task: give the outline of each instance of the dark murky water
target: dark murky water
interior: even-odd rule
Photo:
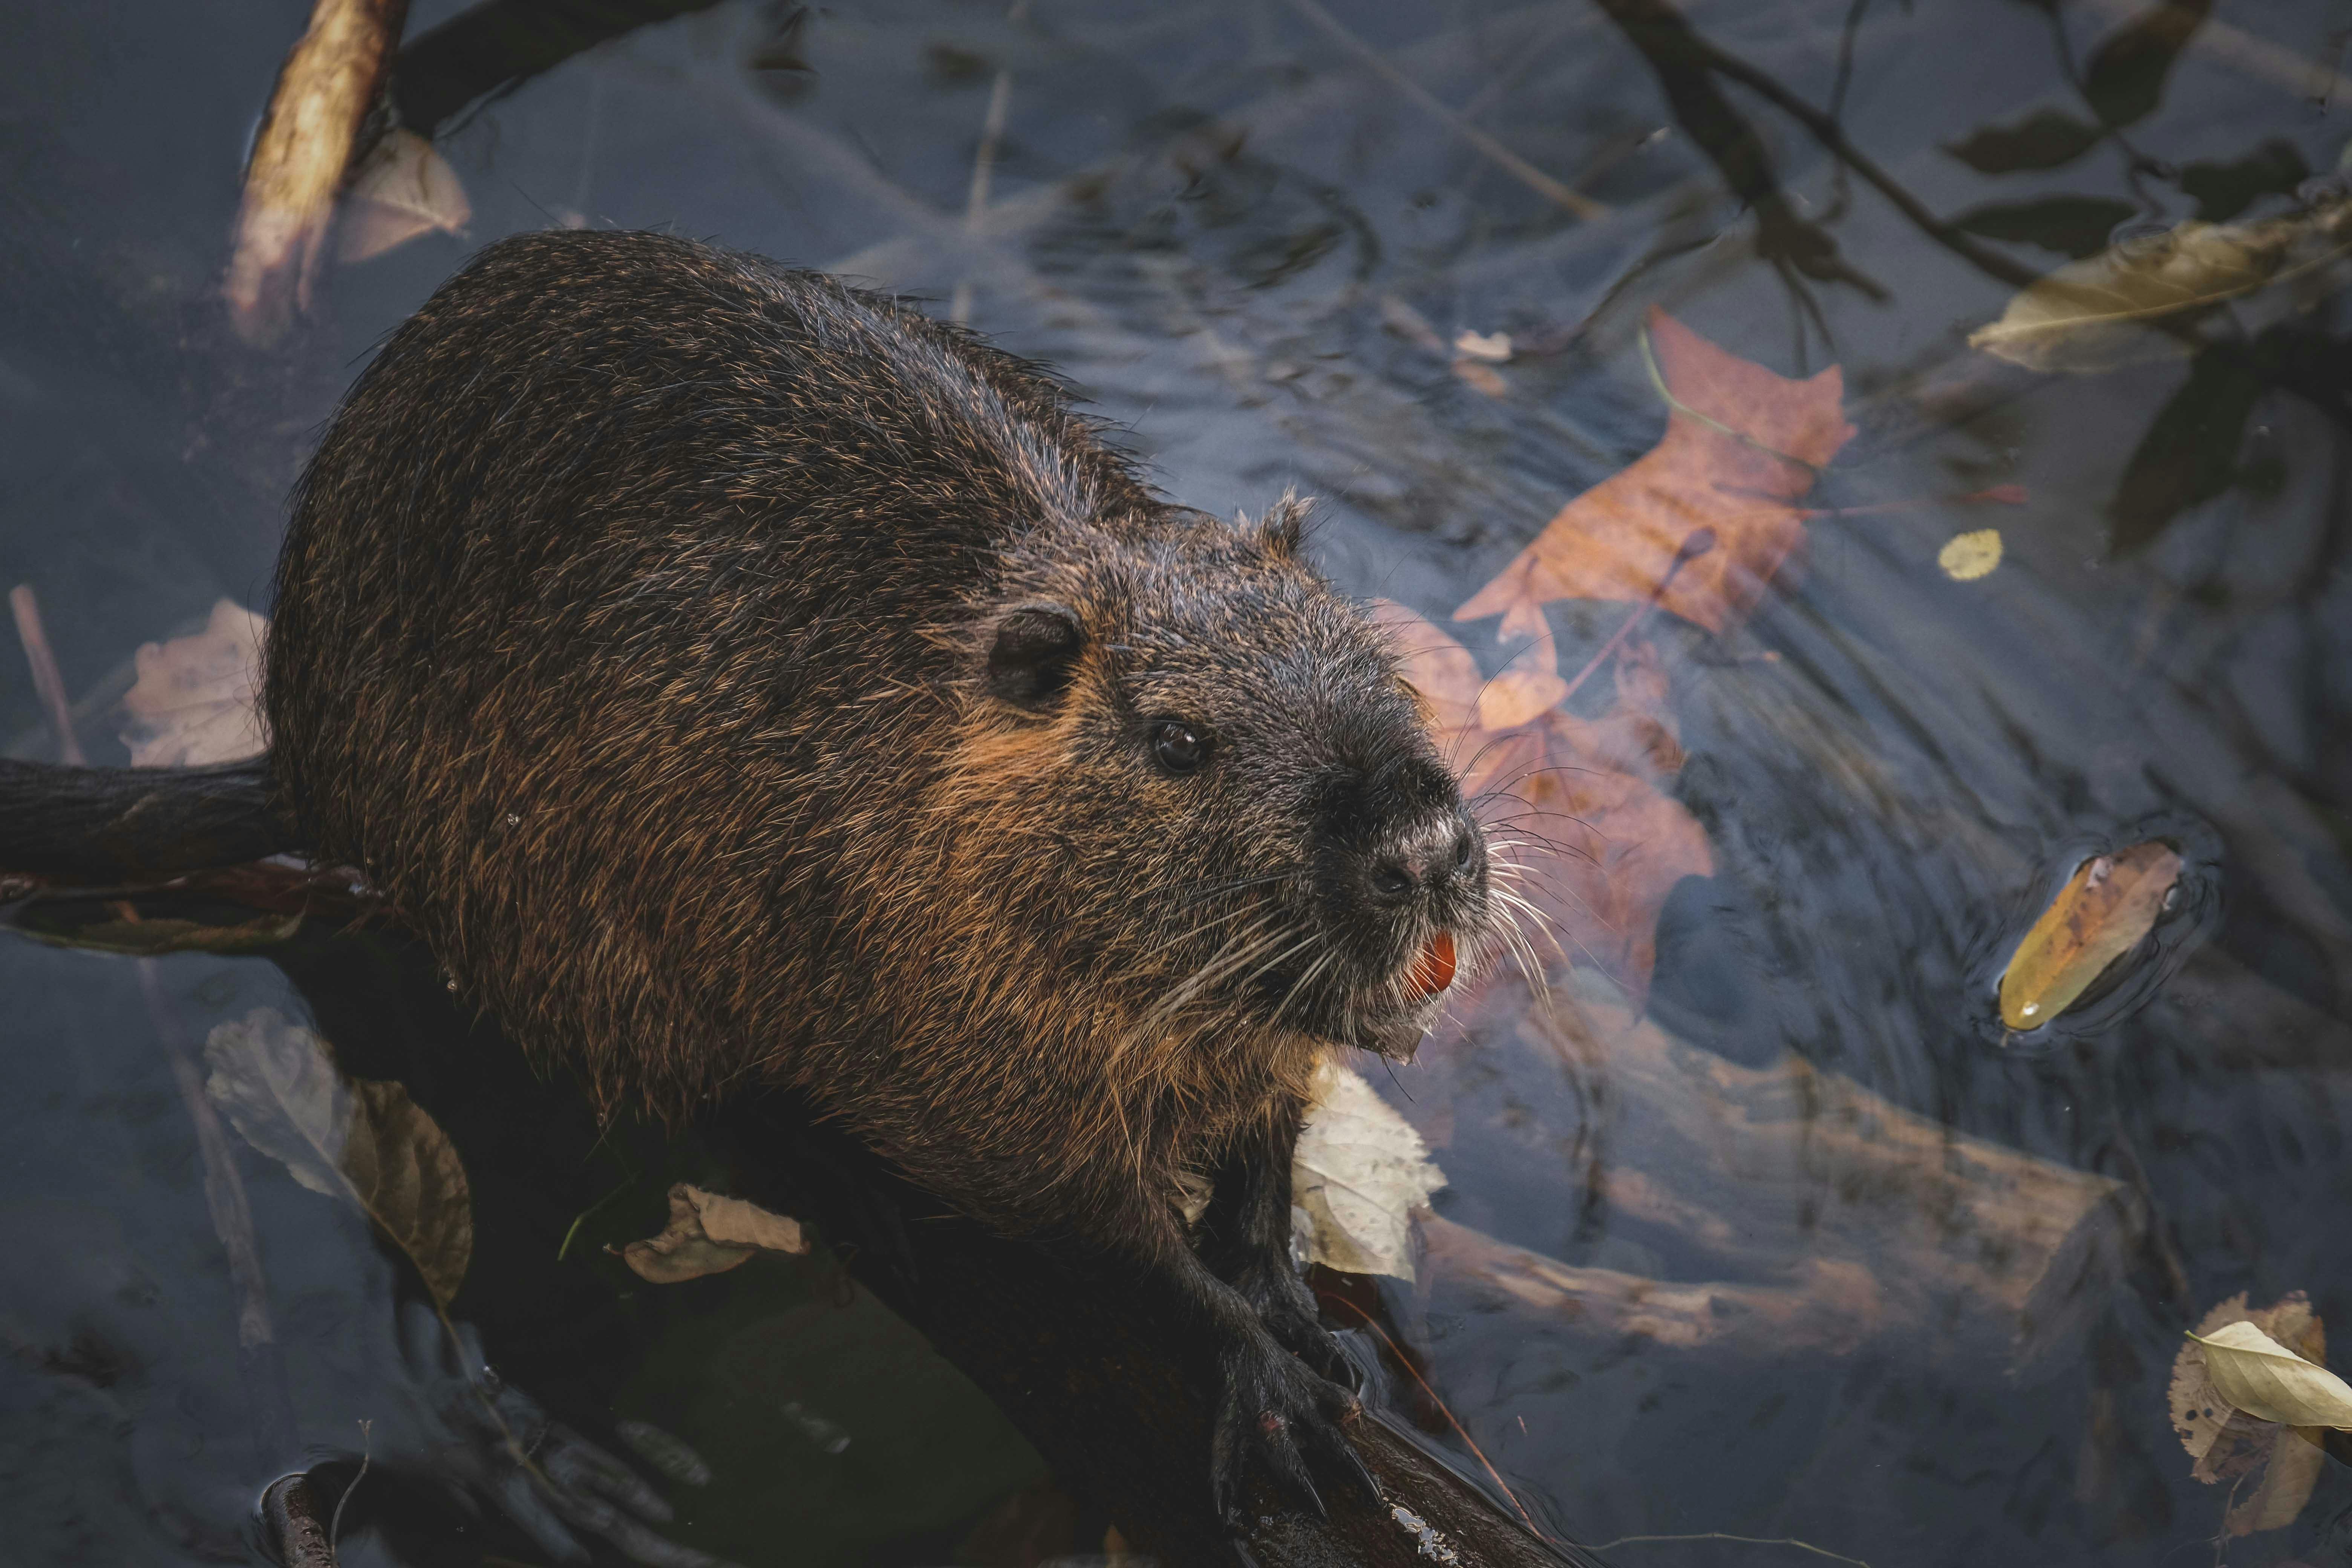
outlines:
[[[1636,333],[1647,306],[1787,376],[1840,365],[1857,435],[1822,479],[1805,565],[1726,638],[1654,618],[1687,763],[1668,789],[1706,830],[1716,874],[1676,886],[1660,915],[1649,1020],[1748,1087],[1829,1068],[1780,1131],[1748,1246],[1664,1204],[1675,1130],[1609,1043],[1549,1047],[1497,1000],[1381,1085],[1444,1167],[1444,1220],[1606,1279],[1741,1286],[1790,1323],[1685,1344],[1441,1266],[1386,1301],[1460,1427],[1538,1516],[1584,1542],[1713,1532],[1802,1541],[1877,1568],[1997,1563],[2352,1563],[2352,1469],[2331,1456],[2293,1523],[2215,1543],[2231,1489],[2193,1479],[2164,1399],[2181,1331],[2237,1291],[2259,1308],[2294,1290],[2352,1329],[2352,402],[2342,300],[2263,296],[2202,329],[2221,348],[2098,375],[2032,374],[1966,348],[2024,279],[2136,226],[2287,216],[2352,138],[2342,0],[2182,5],[2153,24],[2125,2],[1696,5],[1688,22],[1759,87],[1647,33],[1676,93],[1597,5],[1330,5],[1252,0],[1146,7],[1038,0],[1019,21],[967,0],[815,9],[724,3],[574,56],[497,100],[458,110],[461,73],[403,79],[472,200],[470,237],[429,237],[333,274],[319,330],[275,359],[226,350],[209,312],[247,139],[305,5],[18,7],[0,23],[0,581],[35,584],[92,760],[121,762],[114,714],[136,646],[193,627],[223,595],[261,608],[288,479],[353,367],[480,240],[554,222],[671,228],[919,294],[1068,374],[1189,502],[1253,511],[1293,484],[1323,499],[1320,554],[1341,582],[1445,620],[1570,498],[1642,454],[1665,423]],[[359,1222],[244,1154],[274,1337],[257,1352],[208,1214],[196,1139],[162,1040],[299,998],[268,963],[183,955],[157,963],[153,1007],[130,959],[1,944],[0,1562],[248,1561],[253,1496],[284,1468],[367,1446],[383,1468],[345,1524],[350,1563],[557,1558],[562,1541],[495,1470],[451,1471],[466,1415],[430,1322]],[[454,1306],[518,1394],[616,1453],[643,1422],[698,1452],[709,1483],[667,1480],[674,1541],[748,1563],[1028,1562],[958,1544],[1045,1471],[984,1399],[826,1264],[769,1264],[657,1292],[597,1250],[649,1230],[699,1153],[635,1132],[559,1171],[488,1127],[529,1180],[478,1172],[478,1269]],[[2010,1278],[1954,1241],[1948,1189],[1874,1184],[1821,1122],[1853,1083],[2053,1181],[2100,1178],[2106,1251],[2019,1328],[1940,1271]],[[2015,936],[2083,856],[2162,833],[2185,846],[2198,895],[2115,994],[2040,1040],[1988,1030],[1992,979]],[[1881,1298],[1843,1338],[1807,1331],[1846,1298],[1805,1293],[1811,1257],[1858,1260]],[[1792,1547],[1627,1540],[1619,1563],[1817,1563]],[[6,754],[53,757],[57,742],[13,653],[0,691]],[[1616,628],[1623,605],[1562,601],[1549,617],[1570,671]],[[1484,389],[1442,350],[1462,331],[1509,332],[1524,350]],[[1951,534],[1990,525],[2006,547],[1992,575],[1961,584],[1936,565]],[[1007,108],[986,203],[968,217],[975,148],[1000,81]],[[1769,96],[1777,87],[1842,125],[1852,167]],[[1490,622],[1449,626],[1493,673],[1503,659]],[[1463,123],[1541,173],[1531,182],[1456,133]],[[1943,500],[2015,484],[2013,508]],[[458,9],[419,4],[412,39]]]

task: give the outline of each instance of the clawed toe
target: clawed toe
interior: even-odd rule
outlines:
[[[1357,1489],[1377,1502],[1379,1489],[1340,1428],[1360,1408],[1354,1394],[1313,1373],[1267,1338],[1227,1356],[1213,1441],[1212,1489],[1219,1515],[1229,1527],[1240,1526],[1242,1493],[1253,1464],[1262,1466],[1292,1504],[1321,1520],[1328,1515],[1316,1474]]]

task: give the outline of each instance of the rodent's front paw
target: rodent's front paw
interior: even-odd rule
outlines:
[[[1242,1341],[1221,1356],[1222,1386],[1213,1427],[1212,1458],[1213,1499],[1221,1519],[1231,1528],[1240,1525],[1243,1489],[1253,1461],[1260,1464],[1298,1505],[1319,1518],[1328,1517],[1314,1479],[1315,1471],[1356,1487],[1376,1503],[1380,1496],[1377,1485],[1342,1432],[1342,1424],[1359,1414],[1360,1405],[1355,1394],[1309,1371],[1268,1335],[1257,1334]]]
[[[1312,1291],[1296,1273],[1284,1267],[1277,1270],[1256,1271],[1235,1281],[1237,1290],[1254,1306],[1261,1321],[1276,1342],[1326,1379],[1346,1387],[1358,1383],[1356,1369],[1340,1350],[1332,1333],[1322,1325]]]

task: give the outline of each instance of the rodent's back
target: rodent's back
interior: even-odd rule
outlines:
[[[322,855],[363,864],[477,998],[532,1045],[578,1053],[602,1095],[682,1107],[760,1068],[775,1041],[753,1037],[778,962],[810,975],[856,963],[856,932],[837,929],[842,854],[860,820],[903,808],[932,782],[944,738],[936,692],[955,659],[951,631],[989,592],[1007,541],[1066,519],[1147,511],[1151,500],[1041,375],[950,329],[829,280],[662,236],[549,233],[492,246],[390,338],[338,416],[300,488],[278,577],[265,693],[277,773],[293,815]]]

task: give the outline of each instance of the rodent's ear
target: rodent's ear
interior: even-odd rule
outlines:
[[[1078,614],[1065,605],[1047,602],[1016,605],[999,621],[986,666],[985,684],[991,694],[1020,707],[1035,708],[1050,702],[1066,686],[1086,640]]]
[[[1312,500],[1299,498],[1294,493],[1287,493],[1267,511],[1258,524],[1260,541],[1270,554],[1295,560],[1303,549],[1305,522],[1313,504]]]

